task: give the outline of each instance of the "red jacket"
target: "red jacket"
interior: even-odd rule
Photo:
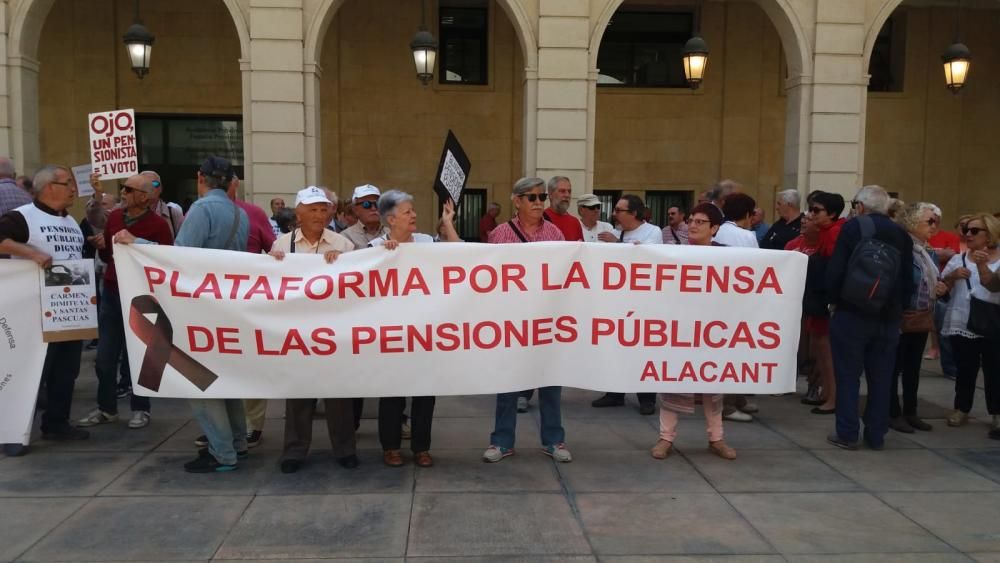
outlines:
[[[99,251],[99,256],[107,265],[104,275],[105,287],[114,291],[118,291],[117,278],[113,255],[113,235],[122,230],[127,230],[136,237],[145,239],[161,245],[173,245],[173,239],[169,225],[165,220],[154,213],[148,211],[134,223],[126,228],[124,208],[116,208],[109,214],[103,233],[105,241],[105,248]]]

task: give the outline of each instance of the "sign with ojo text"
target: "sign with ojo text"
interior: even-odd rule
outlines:
[[[135,118],[133,109],[109,111],[89,114],[88,121],[91,161],[93,171],[100,174],[104,180],[124,178],[137,174],[138,169]]]

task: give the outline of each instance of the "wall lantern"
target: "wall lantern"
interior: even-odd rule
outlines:
[[[701,36],[696,34],[686,42],[683,48],[683,62],[685,77],[691,89],[698,89],[703,80],[708,61],[709,51],[707,44]]]
[[[960,42],[961,24],[961,0],[957,0],[956,5],[955,39],[942,55],[942,60],[944,67],[946,86],[953,94],[957,94],[964,86],[967,79],[971,64],[971,54],[967,46]]]
[[[421,1],[421,26],[410,42],[410,47],[412,51],[418,79],[425,85],[433,78],[435,70],[438,43],[430,32],[426,30],[425,19],[426,11],[424,1]]]
[[[143,26],[139,17],[139,1],[136,0],[136,14],[134,23],[129,26],[123,38],[131,64],[131,68],[141,80],[149,71],[150,60],[152,47],[155,40],[154,36]]]

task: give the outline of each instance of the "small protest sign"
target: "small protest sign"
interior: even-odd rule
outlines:
[[[40,285],[43,342],[51,342],[91,339],[97,337],[97,319],[94,260],[76,260],[56,261],[51,266],[40,271],[39,281]]]
[[[435,191],[443,202],[450,197],[458,208],[461,197],[471,171],[471,163],[453,132],[449,129],[435,178],[434,187]]]
[[[75,166],[71,168],[73,174],[77,185],[77,195],[80,197],[85,197],[92,196],[95,191],[93,187],[90,183],[90,175],[93,169],[92,164],[82,164],[84,165]]]
[[[104,180],[124,178],[137,174],[138,169],[135,120],[133,109],[127,109],[88,114],[91,162],[93,171],[100,173]]]

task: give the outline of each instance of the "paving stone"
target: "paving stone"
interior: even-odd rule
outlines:
[[[577,493],[594,492],[661,493],[666,492],[714,492],[710,484],[699,474],[685,457],[676,453],[666,460],[655,460],[645,451],[617,451],[584,449],[574,453],[574,462],[566,464],[558,464],[557,469],[567,482],[569,489]]]
[[[934,452],[925,450],[844,451],[839,449],[831,451],[817,451],[816,455],[842,473],[867,489],[875,491],[1000,491],[1000,484],[980,476],[948,460]]]
[[[414,503],[407,552],[409,556],[438,556],[575,555],[590,555],[591,550],[565,498],[558,494],[535,493],[491,494],[416,493]]]
[[[820,555],[808,555],[790,556],[786,559],[791,563],[917,563],[968,563],[970,558],[958,553],[897,553],[893,554],[877,553],[861,553],[859,554]]]
[[[807,412],[797,419],[764,420],[764,424],[771,429],[782,435],[800,447],[822,450],[838,448],[826,441],[826,437],[834,431],[835,419],[830,416],[812,415]],[[923,447],[907,437],[891,430],[885,437],[885,450],[914,449]],[[801,418],[807,415],[815,418]],[[730,424],[727,424],[726,428],[728,432]],[[866,446],[861,445],[862,450]]]
[[[190,452],[194,454],[197,448],[194,444],[195,438],[204,433],[196,421],[190,420],[161,445],[156,450],[162,452]],[[256,452],[264,451],[275,452],[280,452],[283,446],[284,420],[270,418],[265,420],[263,432],[263,438],[260,444],[251,451]],[[313,443],[320,447],[324,444],[330,444],[326,432],[325,423],[321,424],[317,421],[314,427]]]
[[[0,528],[0,561],[13,561],[51,530],[83,505],[86,499],[21,499],[7,498],[0,500],[0,514],[8,515]]]
[[[792,441],[758,422],[745,423],[724,421],[724,437],[727,443],[738,450],[742,448],[767,449],[788,449],[797,447]],[[705,421],[698,406],[698,410],[694,417],[683,417],[678,425],[678,435],[673,443],[683,452],[704,450],[708,444]],[[651,447],[658,437],[658,432],[647,446]]]
[[[957,449],[980,448],[1000,448],[1000,440],[992,440],[988,438],[989,426],[990,419],[970,419],[969,423],[963,427],[955,428],[949,427],[944,424],[936,424],[933,432],[918,432],[909,436],[911,440],[925,447],[933,449]]]
[[[719,492],[810,492],[859,490],[858,486],[817,459],[809,452],[799,449],[789,451],[783,450],[767,450],[743,449],[737,451],[737,459],[733,461],[724,460],[706,451],[699,451],[686,456]]]
[[[1000,482],[1000,449],[969,449],[967,450],[935,450],[940,454],[974,471],[979,474],[987,477],[996,482]]]
[[[326,558],[322,559],[311,558],[309,559],[282,559],[278,560],[270,559],[215,559],[212,561],[226,561],[226,563],[260,563],[263,561],[280,561],[280,563],[320,563],[324,562],[347,563],[405,563],[406,559],[402,558],[340,558],[330,559]]]
[[[618,418],[611,420],[572,418],[565,418],[563,421],[566,432],[566,441],[573,450],[575,444],[575,449],[626,450],[645,450],[652,446],[657,440],[657,432],[644,417],[637,416]]]
[[[879,495],[886,502],[948,543],[965,552],[993,552],[1000,551],[1000,526],[998,518],[1000,511],[1000,493],[935,493],[883,493]]]
[[[203,474],[194,474],[184,471],[183,465],[195,458],[194,452],[185,454],[168,452],[151,454],[125,472],[100,494],[104,496],[215,495],[242,495],[253,494],[276,470],[277,454],[254,450],[249,457],[238,461],[238,470],[231,472],[207,477]]]
[[[702,554],[766,554],[774,551],[749,524],[718,494],[685,493],[669,494],[650,494],[579,494],[576,499],[582,521],[596,553],[602,557],[606,555]]]
[[[137,561],[154,557],[166,560],[207,560],[212,556],[250,501],[250,497],[214,497],[200,496],[192,498],[163,497],[99,498],[93,500],[43,539],[23,557],[24,561]],[[206,480],[219,479],[221,475],[202,475]]]
[[[330,452],[310,453],[301,469],[293,474],[284,474],[279,471],[273,471],[258,491],[258,495],[316,495],[356,493],[408,493],[412,491],[414,478],[414,467],[411,463],[394,469],[383,464],[381,450],[358,450],[360,465],[355,469],[345,469],[337,463]]]
[[[421,493],[440,492],[560,492],[562,487],[552,459],[535,449],[519,449],[517,454],[498,463],[483,463],[481,449],[469,450],[441,450],[434,453],[435,465],[431,468],[418,468],[416,472],[416,491]]]
[[[734,507],[783,554],[938,552],[950,552],[949,547],[873,496],[865,493],[777,493],[773,494],[725,494]]]
[[[0,471],[0,496],[56,497],[61,496],[73,497],[94,495],[110,483],[141,457],[140,453],[106,453],[88,452],[74,453],[34,451],[25,456],[5,460]]]
[[[355,557],[401,557],[405,554],[407,530],[411,508],[411,496],[404,494],[361,494],[357,495],[264,496],[255,498],[219,550],[216,559],[269,559]]]
[[[557,556],[509,556],[475,557],[463,557],[459,559],[462,563],[504,563],[508,562],[521,563],[596,563],[597,559],[592,556],[558,555]],[[441,557],[407,557],[406,562],[419,562],[442,561]]]
[[[601,558],[601,563],[783,563],[786,559],[778,555],[708,555],[706,556],[614,556]]]
[[[154,450],[166,441],[187,423],[183,419],[159,417],[155,411],[148,427],[141,429],[129,429],[128,424],[129,412],[126,408],[119,413],[124,419],[116,422],[87,428],[91,435],[89,440],[70,442],[56,442],[41,440],[32,443],[31,448],[33,453],[64,452],[129,451],[146,452]]]
[[[494,419],[491,413],[490,418],[437,418],[433,421],[431,449],[432,454],[440,449],[479,449],[483,452],[489,445],[490,434],[493,429]],[[519,414],[515,447],[522,448],[536,447],[539,443],[538,423],[528,414]],[[363,421],[358,436],[358,448],[382,449],[378,440],[377,421]],[[403,441],[403,448],[407,450],[410,446],[408,441]]]
[[[974,553],[968,554],[973,560],[979,563],[1000,563],[1000,552],[995,553]]]

